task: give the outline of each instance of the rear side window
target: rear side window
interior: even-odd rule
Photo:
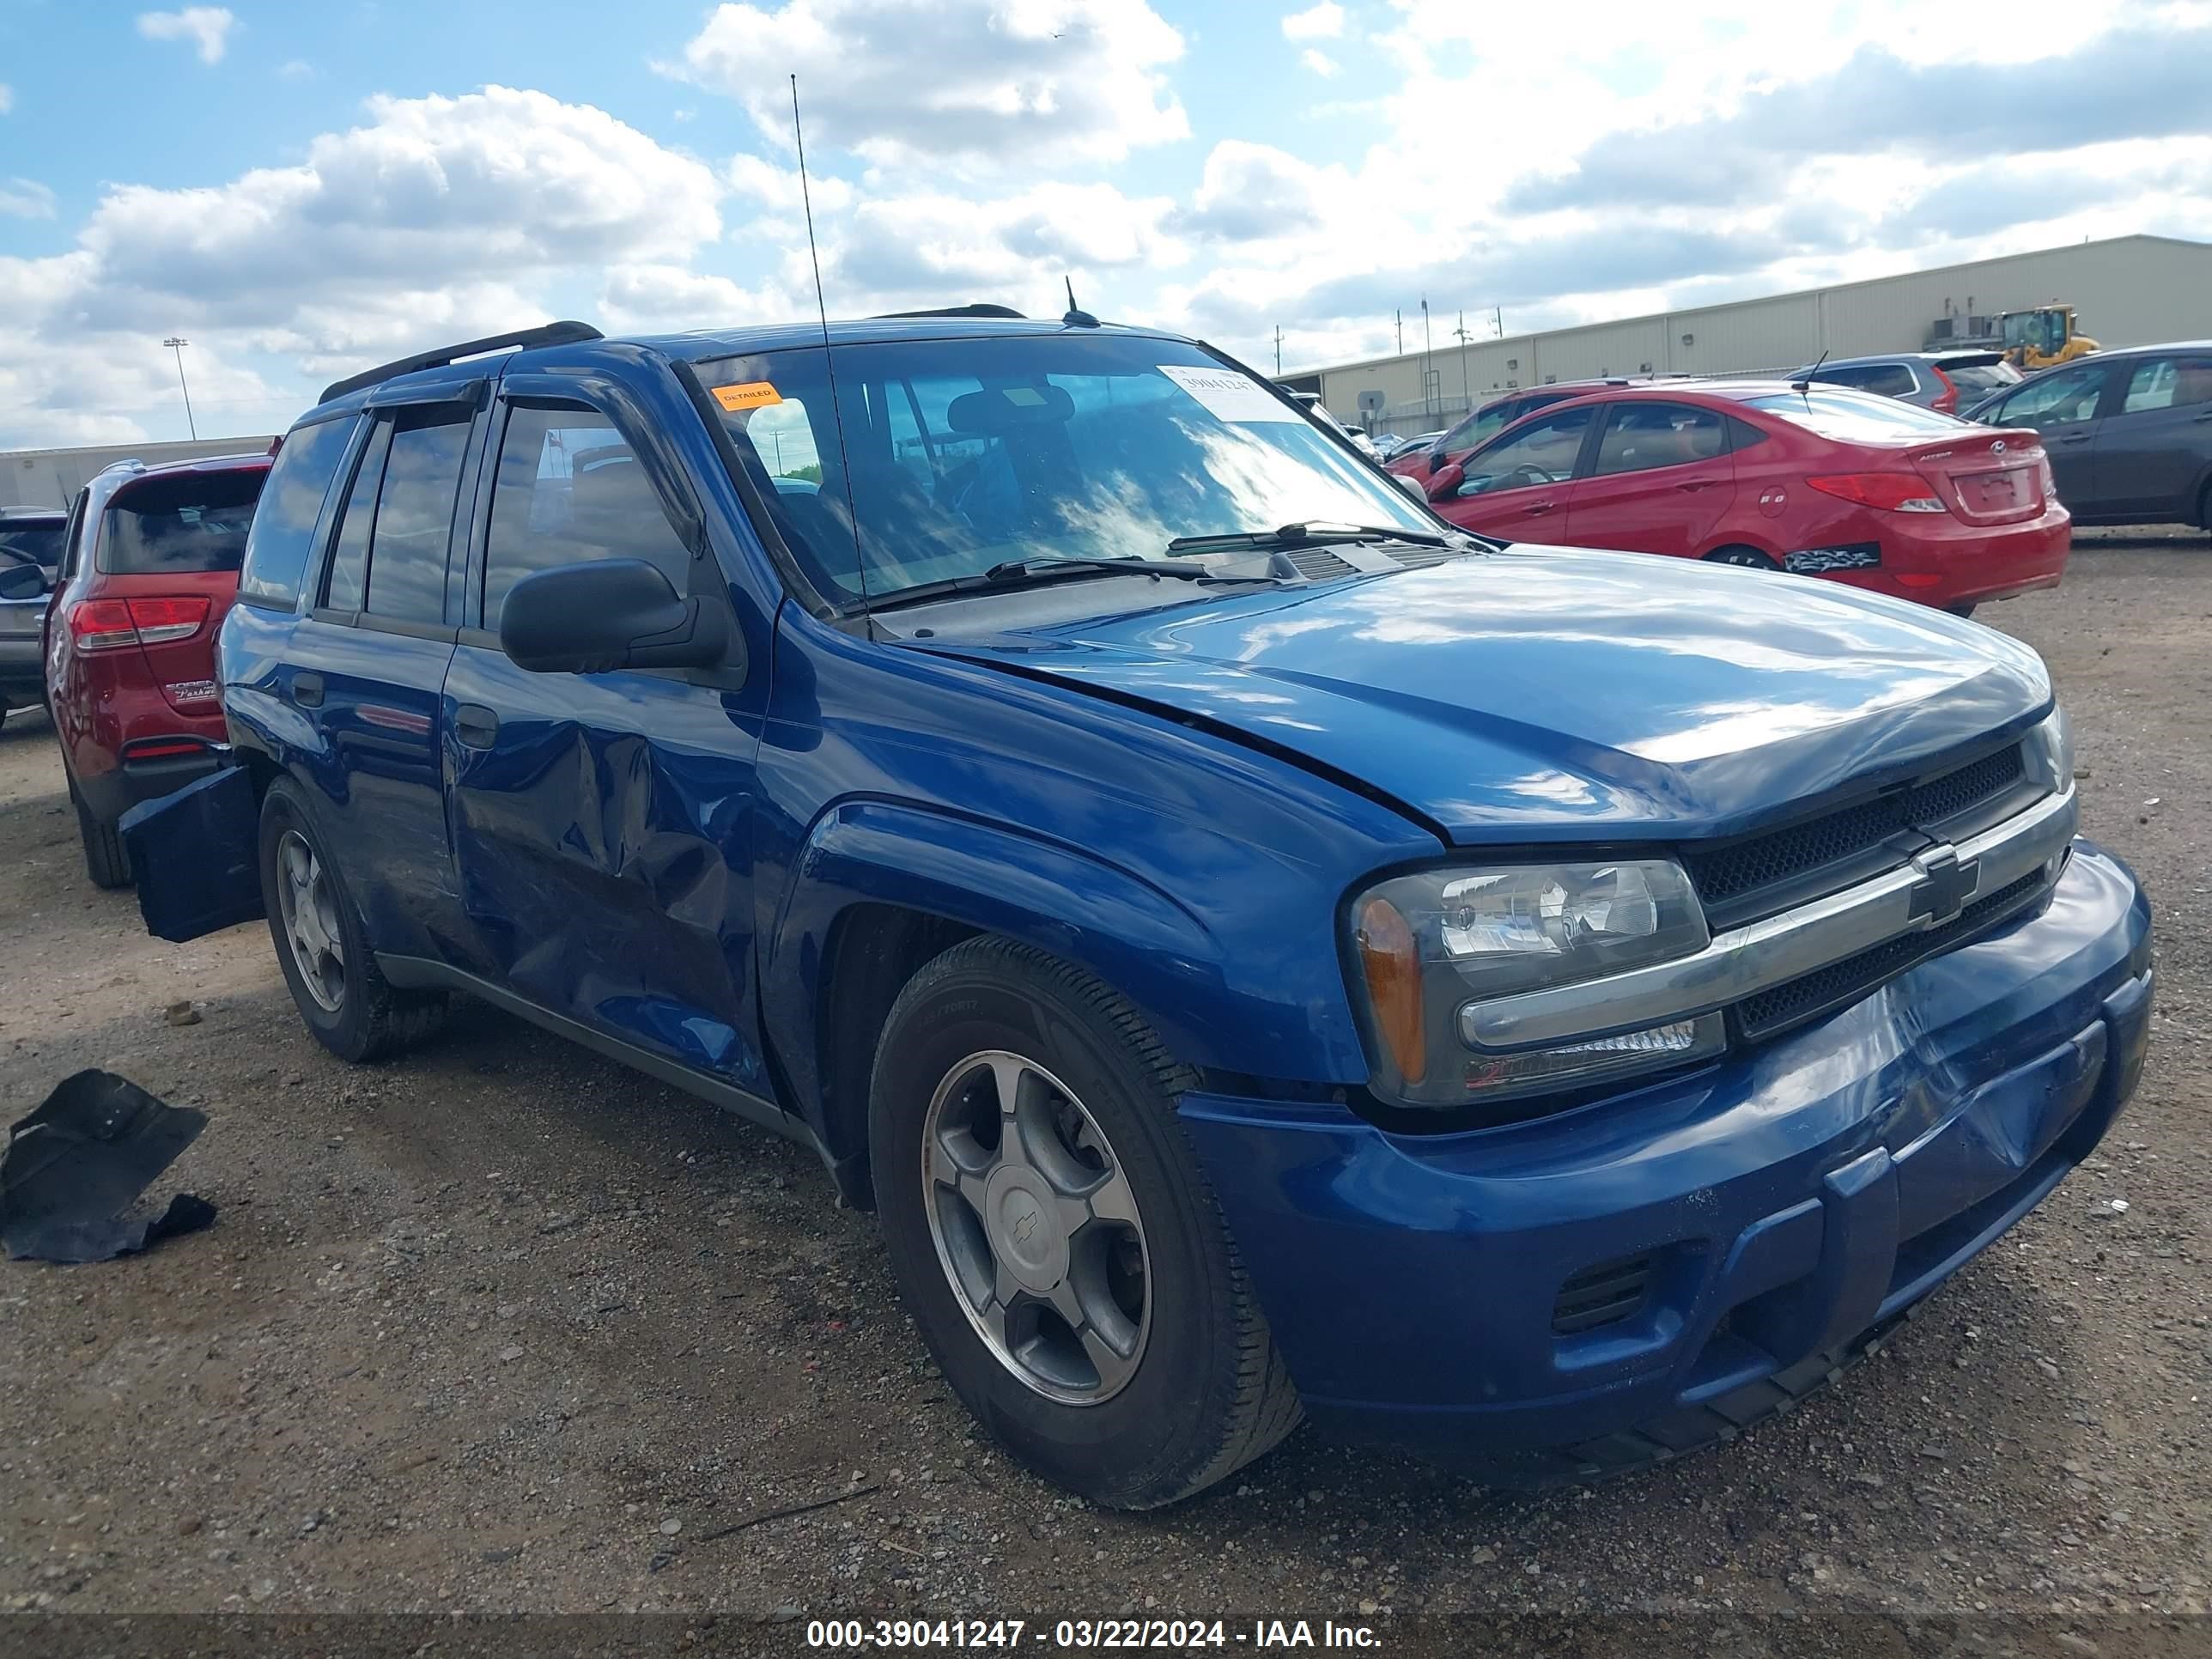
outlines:
[[[356,422],[342,418],[299,428],[286,438],[266,481],[248,536],[240,582],[240,598],[245,601],[289,611],[295,604],[324,501]]]
[[[2122,412],[2127,414],[2154,412],[2179,407],[2190,407],[2212,402],[2212,356],[2202,357],[2150,359],[2134,367],[2123,398]]]
[[[158,477],[124,487],[108,505],[95,556],[99,570],[111,574],[153,574],[236,571],[240,568],[256,503],[267,474],[256,468]]]
[[[324,608],[349,613],[359,612],[366,587],[368,550],[374,520],[377,490],[382,477],[392,429],[389,421],[375,424],[356,467],[341,518],[322,599]]]
[[[669,522],[637,457],[607,416],[582,408],[514,407],[502,436],[488,532],[483,611],[484,626],[495,629],[507,594],[524,576],[563,565],[616,558],[642,558],[658,566],[679,594],[688,586],[690,555]],[[796,451],[783,455],[784,467],[794,465]],[[818,468],[809,445],[807,463]]]
[[[433,412],[403,414],[391,436],[369,548],[363,611],[372,617],[421,623],[442,623],[447,557],[459,481],[471,425],[466,412],[456,419],[442,406]]]

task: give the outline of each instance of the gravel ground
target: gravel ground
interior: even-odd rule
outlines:
[[[803,1644],[804,1620],[830,1616],[1212,1617],[1333,1616],[1371,1626],[1397,1650],[1571,1628],[1585,1619],[1826,1620],[1829,1651],[1878,1651],[1866,1614],[2055,1619],[2070,1633],[2129,1617],[2203,1614],[2212,1596],[2212,1295],[2207,1282],[2211,1035],[2212,552],[2201,535],[2086,533],[2064,587],[1983,613],[2045,653],[2075,715],[2087,831],[2132,860],[2156,900],[2161,988],[2147,1080],[2102,1152],[1838,1389],[1729,1447],[1596,1490],[1504,1497],[1413,1463],[1331,1448],[1304,1430],[1223,1491],[1146,1518],[1097,1512],[1025,1475],[981,1441],[899,1311],[871,1218],[837,1208],[821,1170],[799,1150],[484,1008],[469,1008],[424,1052],[374,1070],[343,1067],[305,1036],[258,923],[181,948],[148,939],[131,900],[88,885],[49,728],[19,714],[0,733],[0,1109],[14,1118],[77,1066],[107,1066],[212,1120],[156,1192],[190,1188],[222,1206],[216,1228],[126,1261],[71,1269],[0,1263],[0,1607],[60,1613],[678,1613],[665,1647],[714,1630],[743,1651]]]

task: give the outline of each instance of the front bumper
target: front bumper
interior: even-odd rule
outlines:
[[[1910,971],[1837,1015],[1697,1073],[1551,1118],[1476,1133],[1425,1137],[1389,1134],[1339,1109],[1192,1093],[1182,1111],[1308,1413],[1325,1429],[1443,1456],[1504,1457],[1595,1440],[1705,1402],[1726,1402],[1832,1353],[1909,1306],[2033,1207],[2099,1140],[2135,1087],[2143,1059],[2150,1002],[2148,905],[2124,864],[2079,842],[2045,908]],[[1595,1267],[1599,1281],[1642,1283],[1632,1311],[1589,1328],[1562,1315]]]

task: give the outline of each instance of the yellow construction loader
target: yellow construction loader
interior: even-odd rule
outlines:
[[[2076,332],[2075,307],[2054,303],[2036,309],[2001,313],[1998,320],[2002,349],[2008,361],[2025,374],[2072,361],[2100,349],[2098,342]]]

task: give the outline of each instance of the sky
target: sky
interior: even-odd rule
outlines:
[[[155,10],[108,0],[0,0],[0,449],[184,437],[179,358],[203,435],[281,431],[331,379],[410,351],[566,316],[637,333],[810,317],[816,301],[792,137],[789,76],[797,75],[823,284],[832,316],[987,300],[1054,316],[1071,279],[1081,305],[1106,318],[1196,333],[1270,371],[1292,370],[1393,350],[1394,314],[1431,304],[1437,338],[1561,326],[2139,231],[2212,240],[2212,0],[2020,0],[1969,9],[1909,0],[1586,0],[1567,6],[1392,0],[1187,4],[1168,0],[250,0]]]

